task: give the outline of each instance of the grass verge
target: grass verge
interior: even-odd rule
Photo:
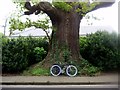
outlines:
[[[76,76],[96,76],[100,75],[101,70],[97,67],[94,66],[87,61],[88,60],[83,59],[83,61],[82,59],[80,64],[74,64],[77,66],[78,70],[78,75]],[[49,69],[51,68],[41,67],[42,66],[41,62],[38,63],[30,67],[21,74],[26,76],[28,75],[29,76],[50,76],[50,72]]]
[[[39,63],[35,65],[34,65],[23,71],[22,75],[27,76],[49,76],[50,74],[49,69],[47,68],[40,67],[40,63]]]

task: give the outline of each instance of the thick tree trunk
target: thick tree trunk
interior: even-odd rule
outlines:
[[[81,18],[79,14],[74,11],[69,12],[59,11],[59,14],[57,19],[55,20],[51,19],[53,26],[53,30],[51,44],[49,50],[48,56],[46,57],[45,64],[47,59],[47,62],[51,61],[52,63],[63,62],[68,62],[68,63],[76,61],[78,62],[82,58],[80,54],[79,39],[79,32],[80,22],[82,18]]]

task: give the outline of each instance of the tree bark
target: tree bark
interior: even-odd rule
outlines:
[[[75,11],[76,10],[71,10],[70,12],[66,12],[61,10],[57,10],[59,13],[58,18],[54,20],[50,20],[52,21],[53,29],[51,42],[48,55],[45,59],[45,63],[50,61],[50,62],[54,63],[61,62],[66,62],[68,63],[81,61],[79,60],[82,58],[80,54],[79,40],[79,36],[80,22],[82,18],[82,16],[78,15],[80,14]]]

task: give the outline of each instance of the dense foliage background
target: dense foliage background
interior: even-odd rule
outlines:
[[[46,39],[40,37],[36,38],[30,36],[28,37],[9,38],[3,36],[2,37],[2,69],[3,73],[6,72],[14,73],[15,72],[20,72],[24,70],[31,65],[32,65],[43,60],[47,54],[48,48],[48,43]],[[88,35],[84,37],[80,37],[80,51],[83,58],[87,60],[82,62],[83,63],[87,66],[88,66],[86,62],[88,62],[95,66],[100,68],[103,70],[117,70],[120,63],[120,48],[119,50],[120,43],[118,42],[120,39],[116,33],[111,33],[111,34],[105,31],[97,31],[96,33],[92,34],[88,34]],[[88,67],[90,68],[86,71],[92,72],[96,70],[93,66],[92,67]],[[80,66],[81,70],[83,70],[82,66],[81,68]]]
[[[81,37],[80,43],[81,47],[81,50],[80,50],[83,57],[83,58],[87,60],[95,66],[99,67],[103,70],[111,70],[118,69],[118,67],[120,63],[120,49],[117,47],[120,46],[120,43],[118,43],[118,40],[120,40],[120,36],[119,38],[118,35],[115,33],[109,33],[105,31],[97,31],[96,33],[87,35],[86,37]]]
[[[3,72],[20,72],[20,71],[25,69],[29,66],[41,61],[47,54],[48,46],[48,42],[45,40],[41,38],[37,38],[27,37],[28,38],[21,37],[9,39],[5,37],[3,37],[2,42],[3,42],[2,45],[2,68]]]

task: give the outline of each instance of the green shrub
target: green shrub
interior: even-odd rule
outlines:
[[[84,75],[89,76],[87,75],[92,76],[96,75],[100,72],[100,68],[94,66],[86,60],[84,59],[82,59],[80,64],[78,68],[79,70],[79,75]]]
[[[8,40],[5,44],[3,41],[2,52],[2,68],[3,72],[11,72],[20,71],[21,69],[25,69],[28,65],[28,61],[26,57],[27,57],[27,55],[26,51],[27,51],[24,44],[24,41],[21,40],[11,39],[12,40],[8,39]]]
[[[39,47],[34,48],[34,51],[33,51],[36,57],[36,61],[41,61],[42,60],[44,55],[47,53],[42,46],[41,48]]]
[[[38,60],[36,60],[36,54],[34,53],[34,50],[36,47],[40,47],[40,48],[43,47],[45,51],[48,51],[48,42],[45,40],[41,38],[32,38],[32,37],[29,37],[25,39],[27,44],[27,47],[26,48],[27,48],[27,53],[28,53],[27,59],[28,58],[29,61],[29,65],[35,64],[33,64],[39,62]],[[46,54],[44,54],[40,57],[45,58],[45,56],[47,55],[47,53]],[[40,61],[41,61],[41,60]]]
[[[118,43],[118,37],[116,33],[111,33],[111,34],[105,31],[97,31],[96,33],[87,35],[86,37],[82,37],[80,40],[82,41],[80,41],[81,49],[80,51],[82,56],[91,63],[95,66],[99,67],[105,70],[116,69],[117,69],[120,63],[120,53],[118,53],[118,46],[119,46]]]
[[[43,47],[46,52],[48,48],[47,49],[48,44],[45,40],[41,38],[37,38],[27,37],[28,38],[18,37],[20,38],[13,39],[9,39],[3,38],[2,41],[3,39],[2,43],[3,41],[2,46],[2,69],[3,73],[6,72],[14,73],[15,72],[19,72],[23,70],[29,66],[38,62],[42,60],[39,60],[36,58],[36,54],[34,52],[34,48],[39,47],[39,48]],[[46,56],[47,53],[43,53],[45,54],[41,54],[42,59]]]

